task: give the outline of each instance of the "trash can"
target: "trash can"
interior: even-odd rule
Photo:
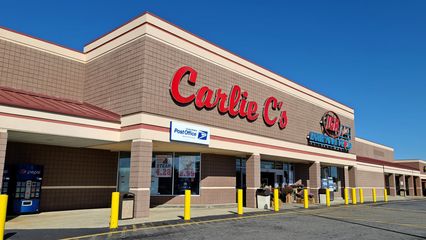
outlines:
[[[260,209],[270,209],[270,204],[271,194],[269,189],[258,189],[256,190],[257,208]]]
[[[121,220],[129,219],[133,219],[134,217],[134,210],[135,196],[133,193],[127,192],[125,193],[121,193],[120,198],[119,218]]]
[[[406,195],[406,190],[404,189],[400,189],[399,192],[400,192],[400,196],[405,197]]]
[[[326,189],[324,188],[322,188],[318,190],[319,192],[319,200],[320,204],[326,204]],[[331,188],[330,191],[330,201],[334,201],[334,192]]]

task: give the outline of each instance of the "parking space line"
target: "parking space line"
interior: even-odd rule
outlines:
[[[374,223],[388,224],[400,226],[415,228],[422,229],[426,229],[426,225],[409,224],[397,223],[384,221],[367,219],[359,218],[343,217],[330,215],[322,214],[321,215],[315,214],[308,214],[307,212],[307,215],[317,216],[318,217],[326,217],[332,219],[342,219],[348,221],[358,221]]]
[[[426,211],[422,210],[416,210],[406,209],[396,208],[386,207],[376,206],[374,207],[370,207],[372,208],[376,208],[385,209],[397,211],[409,212],[418,213],[426,213]]]

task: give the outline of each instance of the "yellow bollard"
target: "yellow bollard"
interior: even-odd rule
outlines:
[[[241,189],[239,189],[237,190],[238,194],[238,206],[237,213],[240,215],[244,214],[243,213],[243,190]]]
[[[356,189],[357,188],[352,188],[352,204],[356,205],[357,204]]]
[[[185,221],[189,221],[190,219],[190,208],[191,194],[191,190],[185,190],[185,194],[184,209],[184,219]]]
[[[330,191],[327,187],[326,192],[326,206],[329,207],[330,207]]]
[[[384,202],[387,202],[388,200],[387,190],[385,187],[384,192]]]
[[[348,194],[348,188],[344,188],[344,201],[345,205],[348,205],[349,201],[349,195],[348,197],[349,192]]]
[[[3,240],[4,236],[5,229],[5,225],[7,209],[8,195],[4,194],[1,194],[0,197],[0,240]]]
[[[376,195],[376,190],[374,187],[372,190],[373,203],[376,203],[377,200]]]
[[[309,208],[309,200],[308,189],[304,189],[303,191],[304,195],[304,208],[307,209]]]
[[[111,207],[110,222],[110,229],[114,229],[118,228],[119,207],[120,192],[113,192],[112,195]]]
[[[360,202],[362,205],[364,203],[364,199],[363,190],[362,188],[359,188],[359,192]]]
[[[279,211],[279,193],[278,188],[275,188],[274,191],[274,211],[277,212]]]

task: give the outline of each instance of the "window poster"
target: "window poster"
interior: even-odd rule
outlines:
[[[155,169],[152,169],[151,172],[152,176],[155,176],[151,178],[151,186],[150,191],[152,195],[156,195],[159,194],[158,189],[159,184],[159,180],[158,177],[155,177],[156,173]]]
[[[157,155],[156,158],[156,162],[155,166],[156,166],[155,176],[160,178],[171,177],[172,177],[172,156],[170,155]]]
[[[180,156],[179,161],[179,178],[195,178],[196,168],[196,164],[195,166],[196,160],[196,156]]]

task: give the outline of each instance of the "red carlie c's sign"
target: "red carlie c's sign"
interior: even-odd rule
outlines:
[[[189,85],[195,86],[197,79],[197,72],[192,68],[188,66],[182,66],[175,74],[170,85],[170,92],[173,99],[178,103],[184,105],[188,105],[194,102],[196,108],[200,110],[204,108],[208,110],[212,109],[216,107],[221,114],[228,114],[232,117],[238,116],[242,118],[246,118],[249,122],[253,122],[257,120],[259,116],[258,109],[259,107],[257,102],[248,100],[248,92],[243,90],[237,85],[233,85],[229,93],[229,95],[219,88],[220,89],[213,90],[206,86],[201,87],[194,93],[184,97],[179,91],[179,87],[184,77],[187,76]],[[267,126],[272,126],[277,124],[280,129],[284,129],[287,125],[287,115],[285,110],[283,110],[283,102],[272,96],[270,96],[265,101],[263,106],[262,115],[264,121]]]

